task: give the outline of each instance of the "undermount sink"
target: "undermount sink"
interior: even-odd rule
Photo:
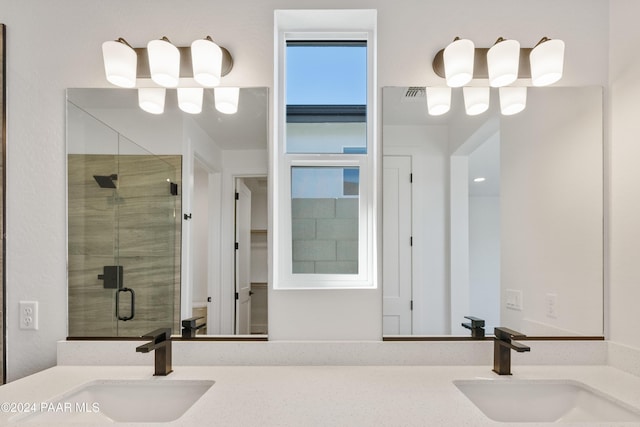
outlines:
[[[603,393],[577,381],[565,380],[508,380],[461,380],[453,382],[486,416],[495,421],[506,422],[635,422],[640,421],[640,411]]]
[[[19,421],[56,421],[95,422],[101,420],[116,422],[169,422],[179,418],[199,399],[207,392],[214,382],[205,380],[175,380],[151,379],[149,380],[98,380],[87,383],[55,399],[41,404],[37,412],[21,417]]]

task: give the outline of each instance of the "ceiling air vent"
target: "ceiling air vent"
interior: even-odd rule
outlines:
[[[404,93],[402,101],[405,102],[415,102],[424,101],[426,98],[426,92],[425,87],[408,87]]]

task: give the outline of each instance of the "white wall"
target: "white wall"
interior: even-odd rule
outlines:
[[[640,299],[640,265],[639,261],[640,247],[640,193],[638,160],[640,159],[640,146],[638,139],[640,128],[638,101],[640,97],[640,57],[637,53],[640,46],[640,28],[636,20],[640,13],[640,2],[633,0],[611,0],[610,31],[610,129],[609,136],[611,141],[609,162],[611,172],[609,185],[610,197],[609,205],[610,221],[609,243],[610,249],[609,284],[609,336],[612,341],[640,349],[640,334],[638,330],[636,318]]]
[[[502,321],[514,329],[532,335],[570,335],[574,334],[593,335],[602,334],[603,249],[602,244],[603,227],[602,124],[602,88],[558,88],[529,91],[526,110],[515,116],[503,117],[501,121],[501,168],[500,172],[501,210],[501,245]],[[524,310],[520,311],[505,308],[504,288],[522,290]],[[546,310],[546,294],[557,294],[556,315],[551,317]]]
[[[151,39],[166,35],[177,44],[186,45],[208,33],[234,55],[234,69],[224,80],[225,85],[273,87],[273,8],[300,8],[300,2],[293,0],[246,0],[241,3],[218,0],[191,0],[187,6],[178,0],[154,0],[94,2],[33,0],[27,1],[0,0],[1,19],[7,26],[8,143],[7,164],[7,347],[8,379],[12,380],[55,364],[55,342],[66,337],[66,238],[65,189],[65,126],[64,90],[69,87],[108,87],[103,75],[100,48],[101,42],[123,36],[134,46],[143,46]],[[310,0],[303,7],[332,8],[378,8],[378,86],[396,86],[438,84],[442,81],[431,72],[431,57],[456,35],[472,38],[477,45],[490,46],[500,35],[521,40],[523,44],[533,45],[543,36],[562,38],[567,46],[564,85],[607,85],[608,2],[604,0],[538,0],[535,8],[526,0],[459,0],[454,3],[440,0],[410,0],[399,2],[380,0]],[[346,330],[353,339],[372,336],[371,331],[381,331],[381,291],[361,291],[350,298],[314,302],[314,292],[309,292],[308,304],[320,304],[328,310],[343,309],[356,300],[363,313],[353,313],[354,323],[317,326],[318,337],[332,338],[335,330]],[[19,300],[40,300],[40,330],[20,331],[16,320]],[[281,322],[270,324],[270,333],[279,334],[273,327],[296,328],[285,323],[288,310],[304,312],[306,305],[290,306],[298,301],[283,294],[283,299],[272,298],[270,312],[277,309],[283,317]],[[615,16],[627,20],[623,10]]]
[[[500,196],[474,196],[469,198],[469,314],[485,320],[486,331],[492,334],[494,328],[502,325],[500,317]]]

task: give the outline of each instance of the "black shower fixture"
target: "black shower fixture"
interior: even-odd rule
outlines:
[[[116,187],[115,183],[114,181],[118,179],[118,178],[117,174],[113,174],[109,176],[101,176],[95,175],[93,176],[96,181],[100,187],[101,188],[111,188],[115,189]]]

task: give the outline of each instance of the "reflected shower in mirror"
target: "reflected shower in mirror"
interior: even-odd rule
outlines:
[[[495,326],[506,326],[532,336],[603,336],[603,194],[602,89],[598,87],[528,88],[527,109],[513,116],[501,116],[496,91],[492,89],[492,106],[486,113],[476,116],[466,116],[461,91],[453,89],[452,110],[442,116],[428,116],[424,87],[388,87],[383,89],[383,321],[385,335],[472,335],[461,323],[470,323],[466,315],[485,320],[486,334],[492,334]]]
[[[151,115],[138,107],[138,95],[136,89],[68,89],[67,94],[68,209],[68,320],[70,337],[139,336],[156,328],[171,327],[174,335],[192,336],[250,334],[267,334],[266,268],[267,190],[267,126],[268,97],[266,88],[241,88],[238,113],[232,115],[222,114],[215,109],[213,91],[205,91],[202,114],[185,114],[178,107],[175,93],[167,92],[164,114]],[[225,247],[233,248],[239,216],[246,219],[248,241],[240,251],[223,251]],[[242,185],[246,198],[238,205],[233,194]]]

